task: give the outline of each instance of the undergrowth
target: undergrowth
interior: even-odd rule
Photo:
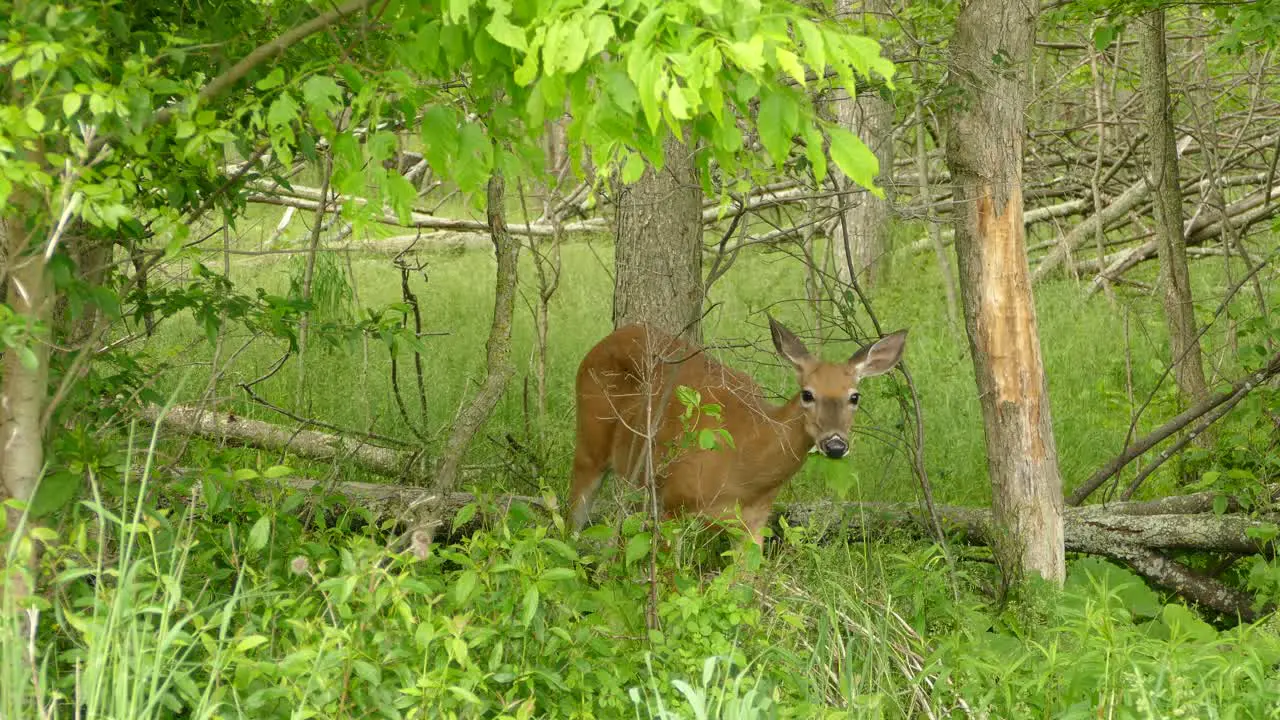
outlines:
[[[724,538],[707,539],[682,524],[664,524],[656,567],[648,566],[648,531],[641,515],[593,527],[576,540],[527,506],[498,507],[482,500],[460,511],[457,524],[483,518],[486,529],[454,542],[387,551],[394,533],[332,497],[306,496],[288,489],[289,467],[211,469],[170,477],[151,469],[152,449],[129,452],[120,466],[93,478],[93,496],[44,533],[46,581],[29,610],[5,606],[0,629],[4,658],[0,703],[5,718],[521,718],[1278,717],[1280,641],[1272,625],[1215,629],[1182,605],[1161,598],[1126,571],[1099,560],[1074,560],[1064,590],[1032,586],[1002,608],[990,604],[991,565],[962,560],[951,573],[936,546],[903,543],[819,545],[798,527],[755,568]],[[650,572],[658,582],[657,630],[648,628]]]

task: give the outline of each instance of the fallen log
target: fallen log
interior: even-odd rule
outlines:
[[[387,448],[349,437],[312,430],[289,428],[278,424],[241,417],[234,413],[214,412],[186,406],[175,406],[164,413],[160,429],[236,446],[246,446],[274,452],[289,453],[303,459],[319,462],[348,462],[369,472],[386,477],[420,482],[427,480],[429,467],[422,455]],[[160,417],[162,409],[152,404],[141,411],[141,418],[154,425]]]
[[[1244,234],[1253,225],[1280,214],[1280,204],[1267,201],[1280,199],[1280,186],[1276,186],[1268,193],[1258,193],[1226,207],[1227,224],[1220,219],[1212,220],[1206,217],[1199,219],[1187,234],[1186,241],[1189,254],[1195,254],[1198,246],[1221,236],[1228,225],[1235,231]],[[1105,279],[1114,280],[1141,263],[1158,257],[1156,241],[1152,239],[1132,248],[1108,255],[1100,260],[1081,263],[1082,268],[1102,268],[1090,285],[1089,294],[1093,296],[1102,286]]]
[[[1217,612],[1252,621],[1259,616],[1250,594],[1195,571],[1163,553],[1188,550],[1240,555],[1271,552],[1269,544],[1254,538],[1258,531],[1272,528],[1280,519],[1280,514],[1151,513],[1147,510],[1205,507],[1206,494],[1148,502],[1118,503],[1107,508],[1067,508],[1064,514],[1064,540],[1067,551],[1106,557],[1125,564],[1150,581]],[[324,489],[330,500],[348,499],[380,521],[395,520],[406,536],[420,530],[456,541],[484,525],[483,512],[458,527],[452,527],[457,511],[478,499],[472,494],[455,492],[437,494],[418,487],[342,482],[328,484],[306,479],[286,480],[287,486],[304,491]],[[908,535],[929,541],[932,536],[927,512],[917,506],[895,503],[820,502],[779,505],[770,520],[776,538],[782,538],[781,525],[806,527],[818,542],[838,541],[875,542],[891,531],[905,531]],[[989,545],[996,532],[991,511],[985,508],[946,506],[937,508],[944,530],[961,541]],[[526,496],[500,495],[486,499],[501,514],[517,502],[543,514],[553,509],[545,499]]]

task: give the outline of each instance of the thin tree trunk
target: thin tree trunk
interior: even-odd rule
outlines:
[[[49,339],[46,334],[51,321],[54,300],[51,285],[40,249],[31,247],[31,238],[43,238],[38,220],[45,216],[24,191],[18,191],[8,200],[12,205],[7,217],[0,217],[0,242],[7,265],[7,304],[14,314],[26,322],[29,332],[17,348],[7,348],[3,354],[3,377],[0,383],[0,503],[10,499],[26,502],[33,498],[44,464],[42,421],[48,392],[49,368]],[[27,595],[31,589],[22,573],[13,573],[6,584],[0,586],[0,594],[16,599]],[[22,512],[6,507],[6,534],[21,527]],[[18,559],[33,571],[38,556],[36,546],[23,544],[29,555]]]
[[[1147,124],[1150,170],[1149,179],[1152,189],[1157,248],[1161,264],[1160,278],[1175,379],[1183,397],[1193,402],[1202,401],[1208,394],[1199,342],[1197,336],[1184,237],[1177,154],[1169,102],[1164,12],[1158,8],[1141,17],[1138,23],[1142,62],[1141,87]]]
[[[613,314],[615,328],[639,320],[695,343],[701,340],[700,321],[702,310],[702,195],[692,149],[672,135],[664,139],[664,166],[659,172],[649,165],[638,182],[618,190],[614,302]]]
[[[941,224],[926,216],[929,235],[937,260],[939,272],[941,274],[945,289],[949,324],[953,331],[959,329],[957,291],[950,260],[942,239]],[[921,203],[924,213],[928,214],[932,205],[932,196],[929,183],[926,141],[926,120],[922,95],[917,97],[916,110],[918,122],[915,135],[916,147],[916,162]],[[923,80],[919,61],[913,65],[913,78],[918,88]]]
[[[327,156],[322,169],[324,174],[320,190],[320,196],[315,210],[315,214],[304,271],[301,300],[305,303],[311,301],[316,260],[326,207],[332,171],[332,156]],[[299,321],[298,336],[296,405],[301,411],[303,407],[306,379],[306,354],[308,342],[310,313],[304,309]]]
[[[487,219],[496,256],[496,270],[494,312],[486,347],[487,376],[479,392],[458,416],[446,445],[432,485],[434,492],[450,492],[456,484],[463,458],[474,437],[496,406],[514,373],[514,365],[511,359],[511,341],[517,281],[520,244],[514,240],[507,227],[505,211],[505,183],[502,175],[496,169],[487,185]]]
[[[879,175],[875,181],[886,189],[884,198],[879,198],[858,188],[837,170],[832,173],[839,189],[846,192],[838,198],[844,217],[845,232],[837,232],[834,236],[836,273],[842,282],[849,282],[849,267],[853,269],[857,280],[864,289],[873,287],[884,273],[888,258],[889,225],[893,201],[891,185],[894,159],[894,105],[876,93],[866,92],[856,95],[856,88],[845,88],[835,104],[837,120],[842,127],[857,135],[879,160]],[[861,0],[861,14],[886,13],[885,0]],[[856,13],[854,0],[836,0],[837,16],[845,17]]]
[[[966,324],[983,415],[996,523],[1002,533],[994,541],[1005,571],[1037,573],[1050,582],[1061,583],[1065,574],[1062,490],[1027,260],[1023,219],[1022,174],[1026,70],[1033,44],[1037,5],[1006,0],[972,0],[961,8],[952,42],[948,84],[958,99],[949,111],[946,150],[956,204],[955,238]]]

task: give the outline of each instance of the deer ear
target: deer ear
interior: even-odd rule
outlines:
[[[904,350],[907,336],[907,330],[903,329],[886,336],[872,345],[863,348],[853,355],[848,362],[859,378],[875,376],[887,372],[895,366],[900,360]]]
[[[788,329],[769,315],[769,320],[772,339],[775,347],[780,356],[792,363],[797,369],[801,369],[813,363],[813,356],[801,341]]]

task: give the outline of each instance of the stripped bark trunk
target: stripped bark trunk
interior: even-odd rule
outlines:
[[[650,165],[635,184],[618,189],[614,300],[613,316],[615,328],[639,320],[695,343],[700,342],[703,293],[702,272],[702,194],[691,146],[686,146],[676,136],[668,135],[664,141],[664,167],[658,172]]]
[[[1139,27],[1142,62],[1141,87],[1148,132],[1149,176],[1153,192],[1156,240],[1161,262],[1160,279],[1175,380],[1184,398],[1192,402],[1202,401],[1208,394],[1196,324],[1187,260],[1178,172],[1178,160],[1170,109],[1165,42],[1164,9],[1154,9],[1140,18]]]
[[[1026,65],[1030,57],[1038,5],[1009,0],[972,0],[961,8],[952,42],[948,84],[959,99],[949,111],[946,157],[953,181],[956,210],[955,237],[966,323],[983,415],[996,522],[1001,532],[993,541],[1005,572],[1038,574],[1048,581],[1061,584],[1065,574],[1061,483],[1025,244],[1022,183]]]

